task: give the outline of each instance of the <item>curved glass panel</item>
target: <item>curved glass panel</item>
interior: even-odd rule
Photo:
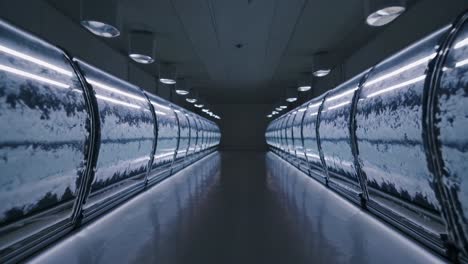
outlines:
[[[422,135],[422,118],[424,81],[426,77],[426,69],[430,60],[436,56],[435,49],[441,36],[445,31],[439,31],[404,50],[384,61],[375,67],[362,87],[356,109],[356,134],[360,160],[362,168],[366,175],[369,188],[370,199],[384,206],[395,213],[402,214],[433,232],[444,232],[443,227],[431,221],[439,217],[439,204],[433,188],[433,176],[428,169]],[[420,217],[423,208],[427,211],[426,217]]]
[[[292,129],[294,120],[295,120],[297,112],[297,110],[294,110],[289,116],[286,125],[287,153],[288,153],[294,156],[294,146],[293,131]]]
[[[439,147],[443,162],[443,181],[446,191],[452,200],[452,205],[457,216],[458,224],[462,226],[465,237],[468,237],[468,180],[466,176],[468,169],[468,23],[465,19],[450,47],[442,69],[439,86],[436,91],[437,101],[435,117],[435,127],[438,132]]]
[[[89,207],[99,200],[107,197],[126,186],[143,182],[150,158],[154,139],[154,122],[148,102],[141,89],[102,71],[78,59],[74,59],[82,71],[87,82],[94,91],[97,101],[100,121],[101,139],[94,179],[91,189],[90,199],[85,206]]]
[[[146,93],[152,104],[157,118],[158,134],[156,150],[152,166],[152,170],[162,170],[167,168],[172,162],[176,153],[179,129],[176,114],[169,103],[161,98],[151,94]]]
[[[180,108],[181,109],[175,109],[175,111],[178,117],[180,134],[178,150],[177,151],[177,155],[176,159],[184,158],[186,155],[188,150],[190,138],[190,129],[188,117],[186,115],[184,110]]]
[[[207,149],[208,139],[208,133],[206,121],[202,118],[200,118],[201,127],[202,131],[202,139],[203,137],[202,144],[202,151],[206,150]]]
[[[0,129],[0,256],[5,248],[30,234],[35,233],[70,216],[72,204],[85,170],[89,130],[89,121],[82,87],[73,69],[62,51],[28,34],[0,21],[0,122],[3,124]],[[23,220],[19,225],[18,220]]]
[[[283,118],[283,122],[281,125],[281,136],[283,139],[282,150],[287,153],[289,153],[289,151],[288,147],[289,141],[288,136],[289,138],[288,131],[288,125],[290,114],[286,114]]]
[[[352,152],[350,134],[350,122],[352,103],[353,97],[363,76],[363,73],[346,82],[334,89],[330,91],[325,99],[322,112],[321,111],[319,132],[321,141],[321,147],[329,174],[331,180],[344,187],[348,187],[359,192],[360,188],[359,181],[354,164],[354,157]]]
[[[294,149],[293,151],[295,156],[300,159],[305,160],[305,153],[303,148],[302,131],[302,122],[305,112],[306,112],[308,103],[301,105],[297,110],[297,113],[292,125],[292,129],[294,145]]]
[[[198,153],[202,151],[203,139],[203,130],[202,125],[200,119],[201,118],[197,115],[194,115],[194,120],[196,121],[197,127],[197,131],[198,137],[196,147],[196,153]]]
[[[190,139],[189,150],[187,155],[191,155],[195,153],[196,149],[197,142],[198,138],[198,130],[197,123],[193,114],[191,113],[187,113],[188,121],[189,119],[190,131]]]
[[[322,103],[323,96],[310,100],[306,111],[302,127],[303,138],[306,157],[309,164],[312,170],[314,170],[324,177],[319,151],[317,143],[316,127],[319,108]]]

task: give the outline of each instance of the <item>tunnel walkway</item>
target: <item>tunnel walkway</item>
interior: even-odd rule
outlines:
[[[271,153],[257,152],[217,152],[176,174],[75,233],[32,259],[32,263],[60,263],[65,259],[70,263],[434,263],[440,260],[390,228],[341,198]]]

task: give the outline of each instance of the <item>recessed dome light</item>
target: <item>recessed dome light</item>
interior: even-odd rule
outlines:
[[[269,118],[271,118],[273,116],[270,114],[266,116]]]
[[[197,99],[193,98],[186,98],[186,101],[190,103],[196,103],[197,101]]]
[[[281,107],[279,108],[285,109],[288,107],[286,105],[282,105],[278,107]]]
[[[406,10],[404,6],[390,6],[381,9],[374,12],[367,16],[366,23],[371,26],[382,26],[387,24],[391,22],[397,18],[399,16]]]
[[[209,112],[209,109],[205,108],[206,109],[202,109],[202,112],[206,112],[205,113]]]
[[[83,20],[82,22],[81,20],[81,25],[87,29],[87,30],[96,35],[102,37],[108,38],[112,38],[116,37],[120,35],[120,31],[115,27],[109,24],[104,23],[102,22],[90,20]]]
[[[176,83],[177,75],[177,70],[174,64],[164,63],[160,63],[159,66],[159,79],[161,83],[167,84],[171,85]]]
[[[322,70],[318,70],[314,72],[313,71],[313,75],[317,77],[323,77],[329,74],[331,70],[329,69],[320,69]]]
[[[193,105],[197,108],[202,108],[205,106],[202,104],[195,104]]]
[[[297,97],[288,97],[290,98],[286,98],[286,101],[291,103],[296,101],[297,99]]]
[[[282,109],[284,108],[278,107],[276,108],[275,109],[275,110],[280,111],[284,110]]]
[[[133,59],[135,62],[143,64],[149,64],[154,62],[154,59],[151,57],[147,55],[139,54],[129,54],[129,57]]]
[[[175,90],[176,94],[181,95],[185,95],[189,94],[189,91],[181,89],[177,89]]]
[[[174,84],[177,82],[173,79],[161,78],[159,79],[161,83],[168,84]]]
[[[153,33],[146,31],[134,30],[129,33],[129,57],[133,60],[138,63],[145,64],[149,64],[154,62],[154,56],[155,58],[154,51],[155,50],[154,43],[154,37]]]
[[[310,90],[311,88],[311,86],[309,85],[305,85],[303,86],[299,86],[298,89],[299,92],[305,92]]]

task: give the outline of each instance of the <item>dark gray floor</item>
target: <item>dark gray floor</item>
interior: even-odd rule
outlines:
[[[33,259],[34,263],[63,263],[64,258],[69,263],[361,263],[435,263],[439,260],[407,239],[360,210],[272,154],[260,152],[223,152],[214,154],[182,171],[86,227]]]

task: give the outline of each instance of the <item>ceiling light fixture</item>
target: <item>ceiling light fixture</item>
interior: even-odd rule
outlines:
[[[314,53],[313,59],[312,74],[316,77],[323,77],[327,75],[331,72],[332,65],[331,61],[331,57],[329,53],[327,52],[319,52],[315,54]]]
[[[80,22],[82,26],[92,33],[98,36],[108,38],[113,38],[119,36],[120,32],[117,26],[118,22],[117,13],[117,3],[112,0],[102,0],[98,1],[92,0],[82,0],[80,7],[81,8],[80,13],[81,17]]]
[[[145,64],[150,64],[154,62],[154,55],[155,51],[154,42],[154,36],[151,32],[143,31],[130,31],[129,42],[130,45],[129,50],[129,57],[133,60],[138,63]]]
[[[297,86],[298,86],[297,90],[300,92],[305,92],[310,90],[311,88],[312,79],[310,73],[305,73],[301,75],[301,79],[298,81]]]
[[[379,26],[383,26],[393,21],[403,13],[406,9],[406,5],[404,0],[366,0],[365,5],[366,23],[371,26],[377,27]]]
[[[269,118],[271,118],[273,116],[270,114],[266,116]]]
[[[175,88],[175,92],[176,94],[184,96],[184,95],[188,95],[190,92],[189,84],[187,80],[185,79],[178,79],[176,82],[177,84]]]
[[[166,63],[161,63],[159,66],[159,78],[160,82],[166,84],[171,85],[176,84],[176,81],[177,73],[175,65],[170,64]]]
[[[192,104],[197,102],[197,99],[195,98],[186,98],[186,101],[190,103],[192,103]]]
[[[175,90],[176,94],[181,95],[185,95],[189,94],[189,91],[181,89],[177,89]]]
[[[202,104],[195,104],[193,105],[197,108],[202,108],[205,106]]]

